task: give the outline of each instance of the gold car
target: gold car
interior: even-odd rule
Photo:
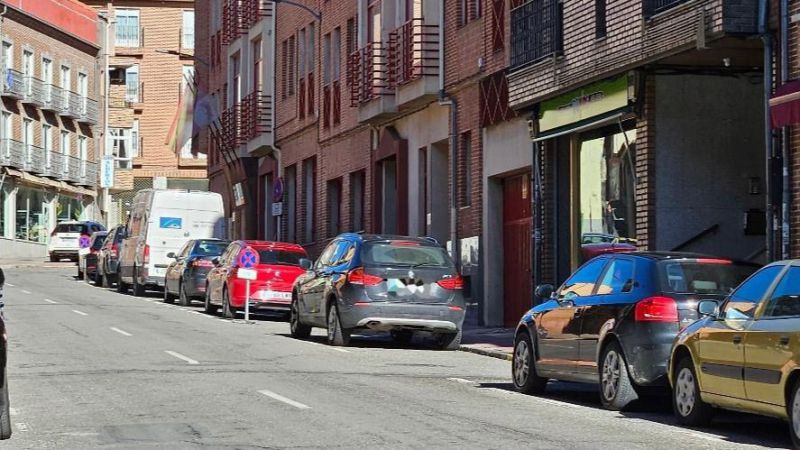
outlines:
[[[773,263],[757,271],[732,292],[721,305],[711,301],[700,301],[698,311],[704,317],[685,328],[677,337],[673,346],[668,375],[673,391],[673,408],[679,423],[695,426],[704,425],[710,421],[715,408],[731,409],[781,418],[789,421],[792,439],[795,447],[800,447],[800,355],[800,260]]]

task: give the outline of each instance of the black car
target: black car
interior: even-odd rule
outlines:
[[[97,255],[97,278],[103,287],[110,288],[117,280],[118,269],[119,261],[119,251],[122,241],[126,236],[126,229],[124,225],[119,225],[112,228],[108,233]]]
[[[309,260],[301,260],[306,272],[298,278],[293,289],[290,321],[292,337],[306,338],[314,327],[327,328],[328,342],[332,345],[347,345],[353,330],[366,329],[390,332],[394,339],[402,343],[410,342],[416,331],[432,332],[443,349],[457,349],[460,344],[465,313],[465,305],[462,293],[463,281],[447,251],[434,240],[425,238],[351,234],[343,234],[334,239],[326,248],[313,266]]]
[[[222,255],[230,242],[216,239],[199,239],[188,241],[177,254],[170,252],[167,256],[174,259],[167,269],[165,275],[164,303],[173,303],[177,295],[180,305],[185,306],[190,305],[193,299],[201,299],[205,298],[206,278],[209,271],[214,267],[213,260]]]
[[[599,383],[602,405],[609,409],[622,409],[649,387],[666,388],[667,365],[672,343],[680,330],[698,319],[697,305],[700,300],[721,300],[757,269],[758,265],[685,253],[652,253],[612,254],[596,257],[582,266],[554,293],[552,285],[541,285],[536,290],[536,295],[545,300],[523,316],[516,330],[512,366],[512,377],[516,389],[525,393],[542,393],[549,378],[576,382]]]
[[[108,234],[108,231],[100,231],[92,234],[89,246],[85,249],[81,249],[79,252],[78,271],[78,278],[88,282],[89,281],[93,281],[96,285],[100,284],[99,279],[97,276],[97,255],[103,244]]]
[[[7,333],[5,325],[5,318],[2,311],[3,303],[3,292],[5,281],[5,277],[2,268],[0,268],[0,368],[0,440],[10,439],[12,432],[10,418],[10,405],[8,389],[8,382],[6,369],[7,361]]]

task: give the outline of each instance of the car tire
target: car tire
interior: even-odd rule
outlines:
[[[164,292],[163,302],[169,304],[174,304],[175,297],[174,295],[169,293],[169,291],[165,285]]]
[[[104,273],[101,277],[101,285],[102,287],[107,289],[111,287],[110,284],[108,275]]]
[[[713,417],[714,410],[711,406],[703,401],[701,397],[693,362],[690,357],[683,357],[676,365],[672,398],[673,410],[678,423],[687,426],[707,426]]]
[[[350,340],[351,334],[350,330],[344,329],[341,325],[340,316],[338,310],[338,306],[335,300],[329,304],[327,318],[327,341],[329,345],[336,346],[347,346]]]
[[[793,445],[793,448],[800,448],[800,381],[796,380],[791,390],[791,395],[786,403],[788,410],[790,433]]]
[[[50,254],[49,256],[50,262],[59,262],[60,260],[56,255]]]
[[[120,275],[117,275],[117,292],[121,294],[127,294],[128,290],[128,286],[122,279]]]
[[[515,389],[519,392],[530,395],[543,393],[548,382],[548,378],[540,377],[536,368],[535,349],[527,332],[519,332],[515,340],[512,358],[512,378]]]
[[[218,308],[214,305],[211,304],[209,291],[208,286],[206,286],[206,290],[204,304],[204,313],[212,315],[216,315],[218,311]]]
[[[438,335],[438,342],[440,350],[452,351],[460,349],[462,338],[462,330],[460,329],[455,333],[443,333]]]
[[[600,387],[600,394],[601,402],[604,408],[610,410],[622,410],[632,402],[638,399],[638,395],[628,373],[627,364],[620,345],[615,341],[610,341],[602,350],[598,366],[598,379]]]
[[[77,275],[77,279],[80,280],[84,280],[84,272],[79,269],[78,268]]]
[[[6,440],[11,438],[12,432],[10,414],[10,408],[8,388],[7,373],[4,373],[4,381],[0,395],[2,394],[4,406],[0,413],[0,440]]]
[[[303,324],[300,319],[299,310],[296,298],[293,298],[290,309],[290,315],[289,319],[290,327],[290,333],[293,338],[300,339],[305,339],[309,337],[313,327]]]
[[[222,301],[223,304],[222,309],[222,316],[227,319],[236,319],[236,314],[235,310],[231,307],[229,299],[228,290],[223,288]]]
[[[134,266],[133,277],[132,290],[132,294],[136,297],[141,297],[145,295],[145,287],[139,283],[139,278],[138,269]]]
[[[394,342],[401,345],[409,345],[412,341],[414,336],[414,332],[410,330],[393,330],[389,333]]]
[[[187,294],[185,289],[185,285],[181,282],[178,289],[179,293],[179,304],[182,306],[186,307],[191,306],[192,301],[191,299]]]

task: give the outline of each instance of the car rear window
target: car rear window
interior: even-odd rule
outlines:
[[[287,251],[285,250],[263,249],[255,249],[258,251],[260,264],[270,264],[300,266],[300,259],[308,257],[304,253]]]
[[[79,233],[86,234],[88,228],[86,224],[82,224],[78,223],[74,224],[67,224],[63,223],[57,225],[54,231],[56,233]]]
[[[420,243],[413,241],[389,241],[387,242],[380,242],[366,243],[362,249],[362,260],[365,265],[392,265],[415,266],[423,265],[447,267],[453,268],[454,264],[444,248]]]
[[[91,248],[94,250],[99,250],[102,246],[107,236],[106,234],[99,234],[94,237]]]
[[[697,259],[695,260],[670,260],[662,261],[658,264],[660,275],[662,291],[670,293],[686,294],[688,293],[726,295],[730,293],[749,276],[756,271],[758,267],[754,265],[738,263],[722,259]]]
[[[199,241],[195,246],[192,253],[199,256],[219,256],[223,254],[229,243],[218,241]]]

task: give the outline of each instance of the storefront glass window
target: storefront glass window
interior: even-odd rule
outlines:
[[[56,213],[57,213],[57,222],[80,220],[83,212],[83,205],[79,200],[67,197],[61,196],[58,201]]]
[[[9,237],[6,235],[7,221],[7,213],[6,211],[9,200],[9,197],[6,191],[0,187],[0,237]]]
[[[579,184],[580,198],[579,213],[580,245],[608,243],[635,243],[635,148],[636,130],[629,130],[624,134],[620,131],[600,134],[596,133],[584,135],[580,142],[579,155]]]
[[[43,192],[27,188],[19,188],[17,195],[16,228],[16,238],[41,243],[45,243],[48,235],[48,229],[47,209],[45,203],[45,197]]]

